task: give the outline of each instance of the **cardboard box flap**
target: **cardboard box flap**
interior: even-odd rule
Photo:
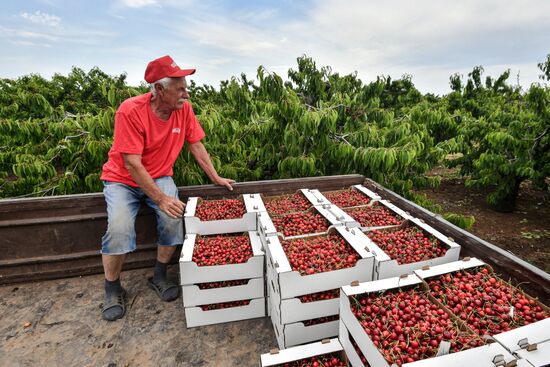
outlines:
[[[244,203],[246,208],[246,212],[266,212],[266,209],[259,193],[255,193],[253,194],[247,194],[243,195]]]
[[[376,256],[378,260],[378,254],[385,260],[385,258],[390,259],[387,255],[364,234],[361,230],[353,228],[345,227],[333,227],[350,245],[362,258],[368,258],[366,257]]]
[[[359,294],[383,291],[396,288],[409,286],[418,285],[422,284],[422,280],[415,275],[411,274],[406,276],[389,278],[385,279],[368,282],[359,283],[359,285],[347,285],[342,287],[343,294],[348,297]]]
[[[316,189],[300,189],[300,190],[307,199],[311,202],[313,206],[323,205],[326,204],[330,204],[330,203],[326,198],[324,195],[322,195],[320,191]]]
[[[283,350],[279,350],[278,353],[274,354],[267,353],[260,356],[260,366],[264,367],[273,366],[302,359],[308,358],[319,355],[342,351],[343,349],[337,338],[333,338],[326,342],[321,341],[319,342],[288,348]]]
[[[388,208],[396,214],[403,218],[404,219],[412,219],[413,217],[409,214],[387,200],[380,200],[379,203]]]
[[[369,197],[374,201],[381,200],[381,196],[380,196],[374,192],[368,189],[362,185],[354,185],[353,188],[363,193]]]
[[[192,217],[195,215],[196,209],[198,202],[199,197],[189,197],[187,201],[184,213],[184,217]]]
[[[192,259],[194,248],[195,243],[197,235],[195,234],[185,234],[184,241],[181,252],[180,257],[180,261],[189,262],[187,261],[192,261]]]
[[[432,266],[426,269],[427,270],[419,269],[414,271],[415,274],[422,279],[427,279],[436,276],[466,269],[487,265],[484,262],[476,258],[468,258],[444,264]]]
[[[337,221],[344,223],[355,222],[355,219],[341,209],[335,205],[331,204],[327,204],[322,207],[327,210],[335,217]]]
[[[266,253],[262,250],[262,244],[261,239],[257,231],[248,231],[248,233],[250,240],[251,245],[253,254],[253,256],[262,256]]]
[[[276,237],[270,237],[266,239],[266,244],[268,251],[271,256],[271,260],[277,273],[286,272],[292,271],[292,269],[286,255],[278,238]]]

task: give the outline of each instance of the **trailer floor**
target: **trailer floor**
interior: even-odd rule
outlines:
[[[147,287],[146,280],[153,269],[140,269],[123,272],[121,280],[128,293],[128,305],[125,317],[115,322],[101,320],[100,305],[103,301],[103,275],[98,275],[0,287],[0,366],[105,366],[112,367],[135,366],[258,366],[260,355],[277,346],[270,319],[266,317],[257,319],[187,329],[181,297],[170,303],[164,303]],[[172,277],[177,278],[174,265],[170,271]]]

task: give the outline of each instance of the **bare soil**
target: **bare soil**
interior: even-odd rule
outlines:
[[[493,210],[487,203],[485,198],[489,191],[465,187],[463,179],[454,177],[452,171],[439,169],[431,173],[441,175],[443,179],[440,187],[417,190],[417,192],[425,194],[432,202],[441,206],[444,212],[475,216],[475,223],[468,231],[481,238],[512,253],[522,259],[545,271],[550,273],[550,191],[534,190],[528,182],[522,185],[515,210],[511,213],[500,213]]]
[[[20,367],[51,366],[155,367],[160,366],[258,366],[261,354],[268,352],[277,345],[271,322],[268,317],[188,329],[185,321],[182,297],[171,303],[162,302],[147,286],[146,279],[152,274],[152,269],[141,269],[122,272],[122,282],[128,293],[128,307],[125,318],[112,322],[101,320],[100,307],[103,300],[103,275],[80,277],[0,287],[0,366]],[[172,266],[171,272],[176,276],[176,266]]]

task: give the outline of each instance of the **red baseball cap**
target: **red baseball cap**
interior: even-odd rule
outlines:
[[[181,69],[170,56],[167,55],[149,62],[145,72],[145,79],[148,83],[152,83],[166,77],[183,77],[194,74],[196,70],[194,69]]]

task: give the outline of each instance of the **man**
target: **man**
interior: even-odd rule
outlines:
[[[104,194],[107,205],[108,219],[108,229],[102,240],[102,258],[105,275],[105,298],[101,316],[106,320],[113,321],[124,316],[126,308],[126,293],[120,282],[120,275],[126,253],[136,250],[135,220],[142,198],[155,211],[157,220],[158,241],[157,258],[153,277],[148,279],[148,284],[163,301],[172,301],[178,297],[180,287],[166,277],[166,268],[178,244],[183,243],[183,230],[182,217],[185,204],[179,200],[177,189],[172,179],[174,164],[185,142],[198,163],[213,183],[224,186],[231,191],[234,180],[219,177],[201,140],[205,135],[195,116],[190,104],[185,100],[189,98],[185,77],[194,73],[196,69],[180,69],[170,56],[164,56],[149,63],[145,72],[145,80],[151,85],[151,92],[124,101],[116,112],[113,144],[107,161],[104,165],[101,178],[104,182]]]

